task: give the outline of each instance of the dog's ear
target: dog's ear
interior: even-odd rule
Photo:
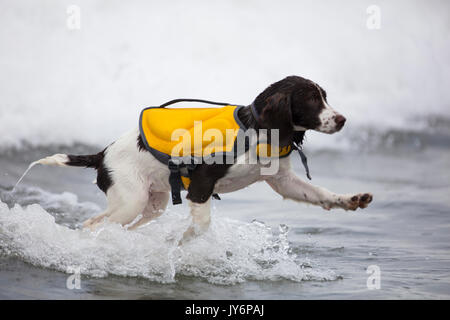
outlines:
[[[282,93],[275,93],[266,99],[265,105],[261,113],[261,124],[270,129],[279,129],[280,145],[284,145],[289,144],[292,140],[294,131],[293,126],[291,106],[291,100],[290,95]]]

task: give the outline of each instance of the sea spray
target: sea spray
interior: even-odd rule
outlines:
[[[280,280],[284,279],[293,281],[314,280],[333,280],[338,277],[330,270],[314,267],[306,269],[302,268],[303,257],[291,253],[287,239],[287,229],[283,225],[278,236],[269,226],[259,222],[248,223],[222,217],[213,212],[210,230],[178,248],[176,239],[181,238],[190,221],[187,209],[169,209],[164,215],[134,231],[129,231],[120,225],[104,223],[95,232],[79,229],[73,229],[61,224],[68,220],[57,223],[54,216],[37,203],[27,206],[16,205],[10,209],[5,203],[0,202],[0,220],[1,248],[2,254],[13,255],[36,266],[54,269],[65,273],[68,267],[80,267],[81,274],[96,277],[112,275],[143,278],[162,283],[175,283],[178,276],[196,277],[212,283],[227,285],[253,280]],[[64,199],[71,203],[75,199],[69,193],[60,196],[42,193],[43,198],[58,198],[59,204],[53,202],[52,207],[59,205],[69,208],[68,203],[64,204]],[[72,204],[72,211],[75,204],[80,208],[90,208],[90,204],[80,203]],[[70,212],[66,220],[77,212]],[[28,189],[18,188],[22,193]]]
[[[26,175],[35,165],[39,164],[39,160],[31,163],[25,171],[17,182],[14,186],[11,191],[11,193],[15,193],[14,192],[16,188]]]

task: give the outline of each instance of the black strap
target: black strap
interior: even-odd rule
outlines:
[[[169,182],[171,189],[172,201],[173,205],[180,204],[182,203],[181,194],[181,168],[187,167],[188,175],[190,178],[192,172],[196,165],[186,165],[182,163],[178,164],[173,161],[174,160],[169,160],[168,165],[170,172],[169,178]],[[212,197],[217,200],[221,200],[220,196],[216,193],[212,193]]]
[[[250,109],[253,116],[256,122],[260,125],[261,125],[260,122],[260,118],[257,110],[256,109],[255,105],[253,102],[250,106]]]
[[[172,202],[174,205],[183,203],[182,202],[181,197],[181,177],[180,168],[179,164],[174,163],[172,160],[169,160],[168,165],[168,167],[170,171],[169,179],[169,183],[171,188]]]
[[[301,160],[306,172],[306,174],[309,180],[313,180],[312,179],[310,175],[309,168],[307,162],[307,158],[303,152],[302,147],[298,145],[294,142],[293,143],[293,148],[297,150],[301,159]]]

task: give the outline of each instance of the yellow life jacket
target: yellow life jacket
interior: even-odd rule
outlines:
[[[176,108],[150,107],[142,110],[139,123],[141,137],[146,149],[150,152],[161,162],[169,166],[171,173],[169,179],[172,189],[172,199],[174,204],[181,203],[177,183],[181,180],[181,187],[187,190],[190,182],[189,176],[193,166],[180,170],[189,157],[193,163],[200,163],[204,157],[222,155],[234,157],[238,156],[236,147],[238,135],[240,131],[246,132],[247,128],[242,124],[237,115],[239,110],[242,106],[227,105],[219,108]],[[270,144],[262,143],[256,146],[256,152],[258,156],[272,157]],[[292,150],[292,145],[282,147],[273,155],[280,158],[288,156]],[[247,144],[244,151],[248,150]]]
[[[247,130],[236,115],[241,107],[229,105],[221,108],[167,108],[151,107],[143,110],[140,119],[140,133],[145,146],[151,152],[162,162],[166,164],[170,158],[185,157],[194,157],[198,159],[215,154],[233,154],[239,130]],[[256,146],[256,155],[271,157],[270,144],[262,143]],[[280,147],[277,157],[286,157],[292,150],[291,145]]]
[[[236,106],[227,106],[220,108],[185,108],[181,109],[157,108],[150,108],[143,110],[141,117],[141,134],[148,147],[155,149],[167,155],[174,157],[194,156],[199,157],[214,153],[231,152],[233,149],[234,142],[241,125],[236,121],[234,113],[238,110]],[[204,136],[209,132],[216,133],[223,137],[222,143],[213,143]]]

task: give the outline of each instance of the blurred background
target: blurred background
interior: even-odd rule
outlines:
[[[414,134],[425,133],[448,127],[450,114],[448,89],[450,84],[450,32],[449,5],[447,1],[318,1],[179,1],[105,1],[1,0],[0,61],[0,146],[18,146],[25,142],[35,145],[82,143],[105,145],[137,124],[139,112],[142,108],[180,97],[202,98],[247,105],[268,85],[289,75],[299,75],[317,82],[327,90],[330,104],[348,118],[345,130],[333,137],[311,133],[309,147],[334,147],[339,140],[341,147],[355,144],[354,137],[375,142],[391,130],[391,136],[384,143],[397,142],[399,132],[409,131]],[[379,29],[370,29],[367,25],[376,16],[368,8],[375,4],[379,10]],[[70,9],[73,4],[79,9],[79,30],[74,22],[78,13]]]
[[[448,1],[403,0],[289,1],[245,0],[236,1],[0,0],[0,298],[62,299],[69,298],[230,299],[448,299],[450,295],[450,5]],[[164,215],[134,232],[109,224],[94,234],[80,229],[82,221],[101,212],[106,205],[103,193],[92,182],[95,170],[34,167],[17,188],[12,188],[31,162],[53,153],[90,154],[101,150],[125,132],[138,126],[140,110],[177,98],[198,98],[247,105],[268,85],[292,74],[315,80],[327,91],[329,104],[348,118],[344,129],[335,135],[307,132],[305,146],[313,183],[338,193],[373,192],[374,200],[368,208],[354,212],[332,211],[284,200],[263,182],[234,193],[221,195],[222,201],[214,201],[209,232],[180,248],[171,240],[180,237],[191,221],[187,206],[170,206]],[[81,289],[71,290],[65,284],[73,270],[81,271]],[[381,271],[381,285],[378,290],[367,283],[373,266]],[[293,170],[306,179],[298,155],[291,156]]]

